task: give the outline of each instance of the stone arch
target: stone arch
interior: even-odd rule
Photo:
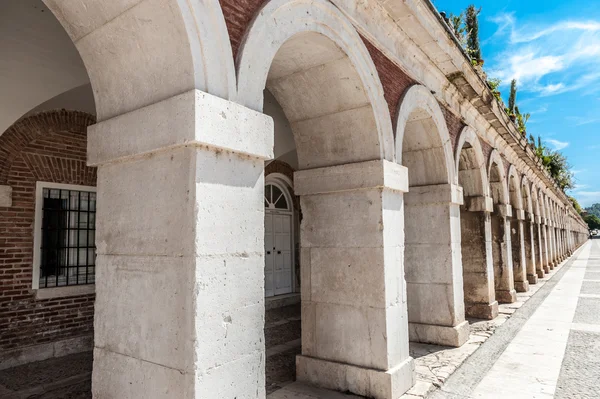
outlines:
[[[281,105],[294,132],[300,169],[305,169],[378,159],[393,160],[393,134],[389,112],[375,66],[366,47],[350,21],[333,5],[323,0],[308,2],[297,0],[271,0],[265,4],[250,26],[243,40],[237,62],[238,90],[238,100],[242,105],[261,112],[263,105],[263,90],[267,87]]]
[[[506,170],[502,158],[497,150],[493,150],[488,161],[488,179],[490,184],[491,196],[495,204],[509,204],[510,202],[507,185]]]
[[[532,213],[537,216],[541,217],[541,213],[539,195],[539,188],[536,187],[535,183],[531,182],[530,185],[531,198],[532,208]]]
[[[16,157],[20,156],[22,150],[28,147],[32,143],[48,134],[48,132],[67,132],[77,135],[86,136],[86,127],[95,123],[95,117],[86,113],[78,111],[57,110],[55,111],[46,111],[23,118],[12,125],[0,138],[0,185],[7,184],[7,180],[10,169],[13,164]],[[81,161],[81,167],[86,168],[85,157]],[[95,168],[90,168],[90,170],[95,170]]]
[[[527,212],[532,215],[534,214],[532,194],[531,187],[531,183],[525,174],[521,179],[521,189],[522,201],[523,209]]]
[[[452,222],[453,216],[459,213],[459,207],[463,202],[462,189],[456,185],[454,156],[447,126],[442,110],[433,95],[424,86],[414,85],[404,93],[398,112],[396,132],[396,162],[405,166],[408,170],[409,192],[404,195],[405,249],[405,273],[407,285],[407,301],[410,338],[415,341],[457,346],[463,344],[468,334],[468,324],[465,320],[463,284],[461,271],[462,261],[454,249],[456,243],[460,241],[460,225]],[[440,234],[431,234],[431,228]],[[441,305],[430,308],[433,303]]]
[[[494,290],[494,275],[490,244],[491,238],[490,215],[491,208],[490,189],[487,174],[486,162],[479,139],[475,131],[469,127],[465,127],[460,134],[457,145],[455,157],[455,172],[459,185],[463,188],[464,202],[460,209],[461,245],[465,307],[466,315],[473,318],[492,319],[498,315],[498,305],[495,299]]]
[[[510,203],[512,210],[512,216],[508,221],[509,226],[510,244],[511,249],[514,280],[514,285],[517,292],[526,292],[528,289],[528,283],[526,270],[527,262],[526,254],[527,238],[525,232],[529,229],[526,225],[522,194],[522,185],[521,176],[514,165],[510,164],[507,174],[507,181]]]
[[[520,175],[514,165],[510,165],[508,170],[507,177],[507,181],[509,197],[510,203],[513,209],[519,210],[523,210],[523,202],[521,189],[522,185],[521,183]]]
[[[227,99],[235,99],[235,78],[232,54],[224,19],[218,0],[200,0],[192,2],[177,0],[138,2],[132,6],[131,2],[100,2],[88,0],[78,2],[54,0],[43,1],[62,24],[77,48],[89,75],[95,99],[98,120],[102,121],[169,98],[190,90],[197,89]]]
[[[488,164],[488,174],[492,199],[494,204],[494,211],[491,215],[492,247],[492,257],[494,272],[495,296],[497,301],[501,303],[511,303],[516,301],[516,293],[514,286],[513,260],[510,233],[511,235],[510,217],[512,217],[512,211],[505,165],[500,154],[497,150],[493,150],[490,156]]]
[[[409,366],[406,318],[406,303],[401,301],[386,302],[389,297],[400,298],[403,280],[402,265],[388,258],[378,256],[387,249],[376,244],[382,240],[381,224],[386,218],[388,203],[382,204],[383,198],[390,199],[394,209],[389,215],[401,215],[403,185],[394,185],[392,189],[371,178],[391,169],[404,184],[405,169],[394,163],[394,145],[391,118],[377,70],[362,39],[350,21],[329,1],[270,0],[265,2],[248,27],[237,55],[238,102],[255,113],[267,111],[265,91],[273,96],[285,118],[295,145],[297,164],[294,181],[302,212],[300,252],[302,275],[307,277],[302,284],[302,355],[298,356],[296,371],[299,379],[332,389],[347,390],[366,396],[373,396],[372,387],[365,381],[346,377],[346,370],[367,370],[371,373],[395,373]],[[376,341],[370,338],[374,330],[386,335],[385,323],[374,319],[364,309],[374,306],[387,313],[389,308],[402,315],[397,321],[398,328],[390,338]],[[398,273],[394,278],[384,274],[384,267],[375,272],[372,267],[374,257],[382,266],[390,264]],[[385,225],[400,232],[402,219],[394,216]],[[336,379],[317,371],[324,368],[335,370]],[[404,392],[408,387],[404,381],[390,389]],[[356,186],[358,173],[369,178]],[[350,322],[354,331],[352,338],[346,334]],[[369,283],[360,277],[367,272],[371,277]],[[394,240],[401,241],[401,234],[394,234]],[[353,345],[353,351],[339,349]],[[353,270],[347,270],[349,261]],[[330,342],[323,346],[317,342]]]
[[[539,253],[539,246],[537,236],[538,231],[533,210],[533,202],[531,190],[531,184],[526,174],[521,175],[521,190],[522,206],[524,211],[523,228],[523,244],[525,263],[525,269],[527,282],[530,284],[537,284],[537,268]]]
[[[411,187],[441,184],[456,184],[455,174],[454,159],[452,152],[452,144],[443,113],[438,102],[428,89],[420,85],[414,85],[409,88],[402,97],[396,124],[396,161],[409,169],[409,182]]]
[[[457,145],[455,156],[455,175],[457,176],[458,184],[463,187],[463,194],[465,197],[478,196],[489,196],[490,193],[485,159],[479,138],[474,130],[467,126],[461,132]]]

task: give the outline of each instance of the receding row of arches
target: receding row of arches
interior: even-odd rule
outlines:
[[[442,108],[428,87],[413,84],[398,98],[388,100],[378,70],[359,32],[345,14],[328,1],[266,0],[243,30],[235,60],[223,10],[218,0],[142,2],[107,6],[47,0],[48,7],[57,15],[81,54],[92,84],[99,122],[88,131],[88,163],[98,167],[98,243],[93,390],[96,397],[265,397],[264,296],[288,293],[300,286],[302,305],[302,353],[297,360],[297,378],[325,387],[377,398],[397,398],[414,383],[414,369],[408,346],[409,339],[458,346],[467,340],[469,331],[467,316],[494,318],[498,301],[514,301],[514,295],[555,265],[578,241],[566,241],[563,209],[506,163],[497,150],[485,155],[477,133],[466,127],[454,143]],[[265,160],[282,159],[296,168],[292,178],[275,174],[265,177]],[[283,113],[281,134],[264,100],[271,98]]]

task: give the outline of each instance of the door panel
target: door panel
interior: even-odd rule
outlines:
[[[284,294],[292,292],[292,276],[291,259],[292,255],[291,248],[291,224],[292,220],[291,215],[284,214],[282,215],[274,215],[274,230],[276,253],[275,263],[274,267],[275,275],[274,287],[276,295]]]
[[[274,253],[273,246],[274,248],[273,224],[273,215],[265,211],[265,240],[264,238],[265,261],[264,272],[265,278],[264,282],[265,286],[265,296],[274,296],[274,280],[273,282],[274,275]]]

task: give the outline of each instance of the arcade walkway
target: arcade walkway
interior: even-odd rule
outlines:
[[[597,381],[600,374],[600,240],[590,240],[545,280],[539,289],[522,302],[500,308],[506,319],[491,335],[446,381],[439,390],[421,396],[405,395],[401,399],[424,397],[439,399],[520,398],[600,398],[600,386]],[[75,399],[90,399],[91,353],[88,352],[0,371],[0,398]],[[266,335],[271,351],[286,345],[286,350],[271,354],[277,362],[267,374],[268,399],[350,399],[359,397],[314,388],[298,383],[288,383],[293,377],[293,360],[299,349],[299,318],[297,307],[289,307],[268,315]],[[440,347],[431,354],[439,358],[445,355],[441,352],[459,351],[460,349]],[[285,345],[268,337],[285,337]],[[274,369],[286,371],[273,374]]]
[[[600,387],[598,380],[600,373],[600,240],[590,240],[570,258],[553,279],[537,293],[532,302],[526,304],[492,337],[451,376],[443,387],[431,397],[438,399],[481,398],[496,398],[505,397],[513,399],[548,398],[600,398]],[[542,302],[537,306],[535,299]]]

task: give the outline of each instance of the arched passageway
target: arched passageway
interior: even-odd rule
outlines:
[[[461,246],[465,308],[466,316],[475,318],[492,319],[498,315],[498,303],[495,298],[494,274],[492,258],[491,225],[490,214],[493,210],[493,203],[489,193],[489,186],[487,177],[486,164],[479,140],[475,132],[467,127],[462,132],[459,138],[456,153],[456,165],[459,185],[463,188],[464,204],[460,206]]]
[[[528,179],[523,175],[521,186],[522,202],[525,213],[523,222],[525,259],[526,265],[525,269],[527,281],[531,284],[537,284],[538,279],[536,270],[538,251],[536,244],[537,226],[536,228],[535,217],[533,202],[531,194],[531,185]]]
[[[546,275],[543,267],[545,260],[545,243],[542,230],[542,208],[541,206],[539,189],[533,184],[531,186],[531,191],[532,207],[534,215],[534,222],[533,226],[534,234],[536,257],[535,261],[536,265],[536,269],[535,272],[538,279],[542,278]]]
[[[515,167],[511,164],[508,174],[508,181],[509,195],[512,214],[512,217],[508,218],[510,226],[510,241],[514,280],[514,287],[517,292],[526,292],[529,288],[526,272],[525,239],[524,222],[525,216],[525,212],[523,208],[523,204],[521,190],[521,182]]]
[[[494,275],[496,300],[501,303],[511,303],[516,301],[516,292],[514,288],[514,278],[512,264],[512,252],[510,236],[510,220],[512,213],[507,185],[507,179],[505,174],[504,163],[496,150],[494,150],[490,157],[488,168],[488,173],[491,192],[494,204],[494,211],[491,217],[492,241],[492,256],[494,267]]]
[[[396,144],[397,161],[408,168],[410,189],[405,196],[405,262],[410,340],[456,346],[462,345],[468,338],[468,324],[464,318],[464,307],[460,244],[460,206],[462,199],[462,191],[454,182],[454,166],[451,143],[443,114],[438,103],[428,90],[421,86],[413,86],[407,90],[402,100],[397,121]]]
[[[539,193],[540,206],[542,219],[541,221],[542,243],[543,259],[544,257],[543,265],[542,265],[544,273],[548,274],[550,270],[551,258],[551,244],[550,240],[548,222],[549,224],[549,215],[547,205],[547,200],[546,196],[540,188]]]
[[[266,4],[250,27],[241,46],[238,61],[238,102],[261,112],[265,87],[271,93],[283,111],[293,134],[298,169],[294,174],[294,191],[299,196],[302,215],[300,230],[300,271],[302,306],[302,353],[296,360],[297,379],[324,387],[374,397],[397,397],[412,385],[412,361],[408,352],[407,312],[404,297],[402,254],[403,242],[403,193],[406,189],[406,169],[394,162],[393,136],[390,115],[374,65],[359,35],[341,13],[328,2],[273,1]],[[379,381],[376,388],[369,380]],[[369,379],[359,378],[367,372]]]

